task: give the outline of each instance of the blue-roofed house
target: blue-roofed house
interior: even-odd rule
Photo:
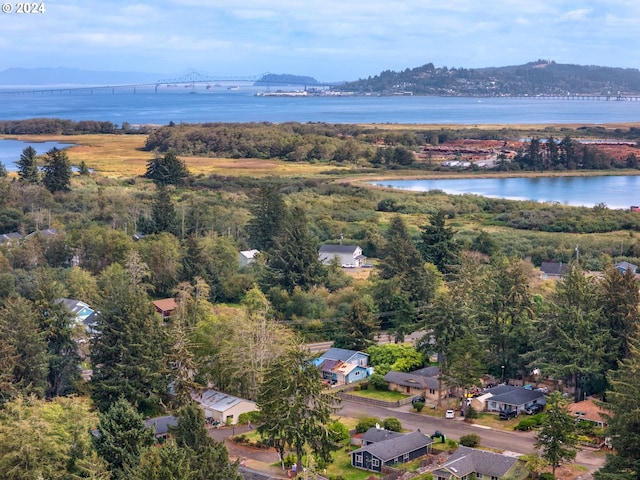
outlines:
[[[463,446],[459,446],[455,452],[451,455],[445,463],[432,472],[433,480],[460,480],[464,479],[493,480],[507,479],[514,480],[524,480],[530,473],[526,466],[525,462],[515,457],[483,450],[479,450]]]
[[[370,471],[380,472],[383,466],[390,466],[409,462],[430,453],[433,440],[428,436],[419,431],[406,434],[394,435],[387,439],[364,445],[360,448],[351,452],[351,466]]]
[[[218,391],[209,389],[199,393],[193,393],[192,398],[203,408],[205,416],[209,421],[216,421],[224,425],[233,425],[237,424],[241,414],[259,410],[255,402],[237,397]]]

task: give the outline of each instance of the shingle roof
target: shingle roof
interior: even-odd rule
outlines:
[[[362,441],[365,442],[376,443],[399,437],[404,435],[402,433],[390,431],[382,428],[371,427],[367,432],[363,433],[361,437]]]
[[[562,263],[548,262],[542,262],[540,269],[544,273],[551,275],[563,275],[568,272],[568,268],[567,264]]]
[[[325,359],[337,360],[345,362],[355,355],[362,352],[357,351],[338,348],[331,348],[319,357]],[[366,356],[368,354],[362,353]]]
[[[411,374],[424,376],[427,377],[437,377],[439,374],[439,367],[437,366],[428,366],[430,367],[426,367],[410,372]]]
[[[19,232],[12,232],[4,234],[0,234],[0,243],[7,242],[14,240],[19,240],[23,237],[22,236]]]
[[[319,254],[326,254],[330,253],[341,254],[353,254],[358,247],[355,245],[322,245],[319,250]]]
[[[383,377],[385,381],[399,385],[422,389],[439,389],[439,384],[438,379],[433,377],[429,377],[402,372],[390,371]]]
[[[360,448],[351,452],[353,454],[366,451],[385,462],[414,451],[424,447],[433,443],[433,439],[419,431],[416,431],[411,433],[392,438],[369,445]]]
[[[592,399],[589,399],[567,405],[568,410],[582,420],[582,419],[597,422],[607,423],[607,419],[603,415],[607,413],[606,410],[599,406]]]
[[[176,309],[177,308],[177,304],[174,298],[165,298],[167,299],[162,299],[154,301],[153,300],[153,305],[158,309],[161,311],[172,311]]]
[[[454,472],[455,476],[460,478],[471,473],[480,473],[484,475],[498,478],[502,477],[518,462],[517,458],[483,450],[479,450],[463,446],[459,446],[457,450],[450,456],[447,462],[439,468]]]
[[[152,418],[145,420],[145,425],[149,428],[154,428],[155,435],[163,435],[169,433],[170,427],[176,427],[178,424],[178,418],[173,416],[164,416]]]
[[[242,402],[246,402],[251,404],[255,404],[252,401],[243,399],[214,390],[207,390],[199,394],[193,394],[192,398],[208,409],[220,412],[224,412],[236,405]]]
[[[530,390],[520,387],[505,385],[501,385],[503,386],[495,387],[486,392],[493,394],[488,400],[510,405],[517,406],[524,405],[545,396],[542,392],[535,390]],[[494,390],[498,390],[498,392],[494,392]]]

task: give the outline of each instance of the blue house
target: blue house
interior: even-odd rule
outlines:
[[[424,434],[420,430],[407,434],[392,435],[388,439],[371,443],[351,452],[351,465],[354,467],[376,472],[380,472],[383,466],[390,466],[403,463],[406,463],[430,453],[433,441],[429,436]]]
[[[314,360],[314,364],[320,368],[323,379],[333,384],[349,384],[361,380],[370,376],[372,372],[372,368],[368,366],[369,355],[363,352],[337,348],[332,348]]]

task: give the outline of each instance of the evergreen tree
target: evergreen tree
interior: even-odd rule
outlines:
[[[0,178],[3,178],[8,176],[8,173],[5,165],[0,160]]]
[[[40,181],[40,176],[37,164],[37,152],[33,147],[29,146],[22,151],[19,161],[17,162],[19,179],[25,182],[33,184],[38,184]]]
[[[342,322],[345,333],[337,337],[334,343],[334,347],[349,349],[359,351],[365,351],[370,346],[375,343],[373,339],[373,335],[376,327],[376,323],[370,310],[360,298],[356,298],[353,303],[350,311]]]
[[[248,233],[250,246],[261,251],[269,251],[274,245],[274,240],[282,233],[286,216],[286,207],[282,196],[275,186],[269,185],[262,186],[251,203],[251,212],[254,217],[248,221],[246,228]]]
[[[570,461],[574,459],[577,452],[576,423],[574,415],[569,412],[566,405],[567,403],[559,391],[555,391],[549,397],[547,403],[546,413],[543,419],[541,429],[536,436],[536,448],[541,449],[541,456],[548,461],[552,468],[552,472],[554,476],[557,468],[563,461]]]
[[[94,440],[94,444],[97,452],[109,465],[113,480],[127,480],[131,478],[132,472],[138,467],[142,453],[155,442],[153,431],[145,425],[143,416],[137,412],[133,406],[122,397],[111,404],[109,408],[99,416],[99,424]]]
[[[422,227],[421,240],[419,247],[424,260],[435,265],[442,274],[451,273],[460,262],[459,255],[461,247],[454,239],[456,232],[450,227],[446,227],[445,222],[445,215],[443,211],[439,210],[429,216],[430,224]]]
[[[608,454],[605,465],[593,475],[596,480],[635,480],[640,478],[640,397],[640,352],[637,337],[629,343],[629,357],[621,362],[618,369],[610,371],[608,375],[610,390],[605,394],[608,402],[601,405],[609,411],[607,420],[608,424],[606,434],[611,439],[612,453]]]
[[[305,445],[308,444],[315,455],[325,461],[330,461],[330,451],[340,446],[332,441],[332,434],[330,429],[331,415],[336,411],[339,400],[335,394],[326,392],[322,383],[320,370],[312,363],[309,352],[300,345],[293,344],[285,353],[274,359],[266,372],[263,384],[257,402],[264,422],[257,429],[266,443],[276,448],[283,459],[287,445],[296,453],[298,471],[302,471],[302,461]]]
[[[169,439],[159,448],[148,448],[141,454],[139,463],[131,475],[132,480],[193,480],[195,477],[189,466],[188,452],[178,447],[174,439]]]
[[[0,372],[6,386],[0,392],[0,402],[6,401],[17,395],[44,397],[45,393],[48,360],[46,339],[38,323],[38,312],[33,303],[21,297],[10,297],[0,309],[0,350],[6,353],[1,362],[2,372]]]
[[[177,411],[178,424],[174,431],[177,445],[186,452],[190,470],[193,472],[192,480],[241,480],[242,476],[237,472],[238,462],[231,463],[228,456],[228,452],[224,443],[213,440],[208,433],[202,408],[194,402],[190,402]]]
[[[184,162],[178,158],[174,152],[168,152],[164,157],[152,159],[147,164],[147,170],[144,176],[154,181],[158,186],[175,185],[180,185],[189,174],[188,170]]]
[[[54,147],[46,153],[44,169],[44,176],[42,181],[44,185],[50,192],[54,193],[60,191],[69,191],[72,172],[67,153]]]
[[[117,263],[106,269],[100,279],[104,299],[100,307],[100,314],[97,318],[96,334],[91,341],[91,356],[94,371],[91,383],[91,397],[101,411],[106,411],[112,402],[121,397],[143,411],[150,411],[157,408],[167,389],[164,366],[167,341],[164,330],[141,281],[136,279],[136,274],[127,271]]]
[[[152,204],[151,214],[153,229],[152,233],[169,232],[173,232],[175,228],[176,214],[175,209],[168,190],[165,185],[159,184],[157,190],[156,195]]]
[[[322,285],[326,277],[326,273],[318,258],[317,242],[309,234],[306,216],[302,208],[296,206],[288,213],[282,232],[277,238],[268,258],[267,269],[267,276],[270,286],[279,285],[291,294],[296,286],[305,291],[314,286]]]

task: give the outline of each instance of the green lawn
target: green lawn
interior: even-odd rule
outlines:
[[[365,480],[373,475],[375,473],[357,469],[351,466],[351,460],[349,452],[352,450],[343,447],[339,450],[332,453],[333,461],[327,468],[327,476],[332,475],[341,475],[346,480]]]
[[[352,395],[364,397],[384,401],[393,402],[404,399],[408,397],[408,395],[395,391],[381,391],[370,388],[366,390],[356,390],[348,392],[347,393]]]

